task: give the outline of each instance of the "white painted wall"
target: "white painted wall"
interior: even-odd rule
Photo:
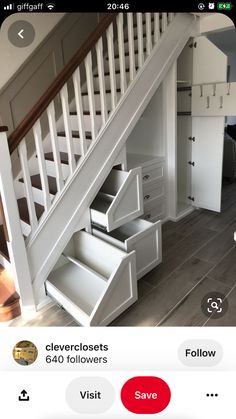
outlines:
[[[161,84],[149,103],[147,107],[130,135],[127,142],[127,152],[131,153],[149,155],[164,155],[165,153],[163,134],[163,89]]]
[[[222,13],[218,13],[210,14],[207,13],[206,15],[202,14],[201,13],[200,18],[199,25],[200,33],[203,34],[211,32],[233,28],[234,28],[234,24],[232,20],[227,16]]]
[[[31,55],[39,45],[56,25],[57,25],[66,13],[47,13],[43,14],[29,13],[17,13],[8,17],[3,23],[1,29],[0,43],[1,59],[0,88],[0,91],[19,69],[26,60],[30,58]],[[18,20],[23,20],[32,24],[35,30],[35,39],[29,47],[21,48],[16,47],[8,40],[8,30],[11,25]]]

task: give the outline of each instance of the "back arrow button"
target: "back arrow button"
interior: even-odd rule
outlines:
[[[22,39],[24,39],[24,36],[22,35],[24,31],[24,29],[21,29],[18,33],[19,37]]]
[[[18,20],[13,23],[10,26],[8,30],[8,38],[11,43],[16,47],[23,48],[28,46],[34,41],[35,37],[35,30],[33,26],[30,22],[22,20]]]

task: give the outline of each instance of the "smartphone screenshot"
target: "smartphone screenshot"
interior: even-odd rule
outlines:
[[[131,418],[200,419],[235,419],[236,341],[236,21],[236,2],[190,2],[188,6],[150,1],[138,5],[136,1],[91,3],[70,1],[26,2],[4,0],[0,6],[0,368],[1,385],[0,411],[3,418],[36,419],[127,419]]]

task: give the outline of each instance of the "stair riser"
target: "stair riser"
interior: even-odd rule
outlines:
[[[96,111],[101,111],[101,105],[100,98],[100,94],[96,94],[94,95],[95,103],[95,107]],[[88,95],[84,95],[83,98],[83,107],[84,111],[89,111],[89,106]],[[107,110],[110,111],[111,109],[111,94],[109,93],[106,94],[107,106]],[[120,97],[120,93],[118,91],[117,95],[118,99]]]
[[[46,163],[46,167],[47,175],[55,177],[56,176],[55,171],[55,166],[54,161],[46,160],[45,163]],[[64,181],[68,176],[69,172],[69,168],[67,164],[63,164],[62,162],[61,166],[62,170],[62,174]]]
[[[33,193],[34,201],[35,202],[41,205],[44,205],[43,192],[42,190],[34,187],[32,189]],[[54,197],[54,195],[52,194],[50,194],[51,201]]]
[[[62,152],[66,152],[67,154],[68,150],[66,140],[66,138],[64,137],[58,137],[59,150]],[[74,145],[74,150],[75,154],[80,155],[82,154],[81,146],[79,137],[78,139],[74,139],[73,143]],[[86,142],[87,144],[87,148],[90,146],[91,142],[91,140],[87,140]]]
[[[124,30],[124,39],[127,39],[128,37],[128,30],[126,27]],[[146,34],[146,29],[145,18],[143,21],[143,34]],[[135,37],[139,36],[138,35],[137,27],[135,27],[134,29],[133,27],[134,37]],[[154,22],[151,22],[152,31],[154,31]],[[146,38],[146,36],[144,39],[144,43]],[[137,40],[134,41],[137,42]]]
[[[21,220],[20,219],[22,234],[27,237],[30,233],[31,232],[31,228],[30,225]]]
[[[109,63],[107,59],[105,59],[104,64],[104,70],[105,72],[109,71]],[[115,67],[116,71],[119,70],[120,70],[119,59],[120,58],[116,58],[115,61]],[[125,68],[128,69],[129,67],[129,56],[125,56]],[[135,64],[137,67],[138,63],[138,54],[135,54]]]
[[[17,181],[15,184],[15,187],[17,199],[25,197],[25,190],[24,183],[22,182]],[[34,202],[36,202],[42,205],[44,205],[43,196],[42,197],[42,192],[40,189],[33,187],[32,188],[33,195],[34,199]],[[52,200],[54,196],[54,195],[50,194]]]
[[[78,131],[79,130],[78,121],[77,115],[71,115],[70,118],[71,126],[72,130]],[[84,115],[83,119],[84,123],[84,127],[85,131],[87,131],[91,132],[91,124],[90,115]],[[102,124],[102,119],[101,115],[96,115],[96,125],[100,131],[100,129]]]
[[[106,75],[108,76],[104,76],[105,86],[106,89],[110,89],[110,75]],[[94,90],[95,90],[99,91],[100,89],[99,83],[99,79],[98,77],[94,77]],[[116,76],[116,80],[117,86],[119,89],[120,85],[120,75],[118,74]],[[84,92],[86,91],[85,89]]]

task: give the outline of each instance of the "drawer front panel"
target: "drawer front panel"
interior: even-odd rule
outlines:
[[[148,221],[150,221],[155,218],[156,219],[163,219],[165,214],[165,201],[163,197],[159,197],[161,198],[154,199],[151,203],[144,204],[144,213],[143,218]]]
[[[164,167],[163,163],[160,163],[160,164],[148,166],[149,167],[144,167],[142,170],[142,179],[144,185],[147,182],[149,182],[156,179],[156,180],[161,179],[164,177]]]
[[[165,188],[164,181],[158,181],[160,182],[155,182],[145,183],[143,186],[143,194],[144,204],[148,203],[149,202],[153,199],[160,197],[164,197],[165,192]]]

